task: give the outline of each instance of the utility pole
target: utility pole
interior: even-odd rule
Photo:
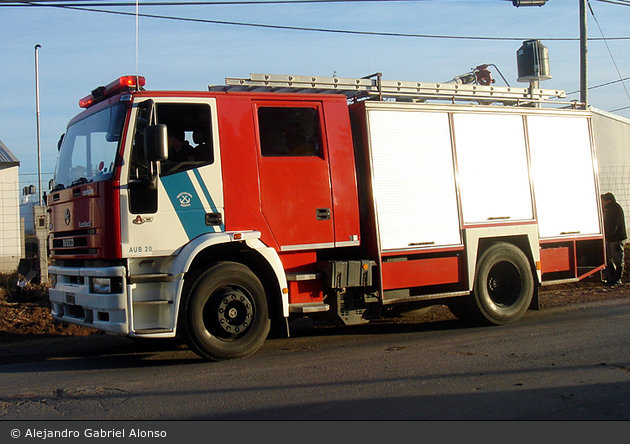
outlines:
[[[584,108],[588,109],[588,74],[587,51],[587,0],[579,0],[580,30],[580,100],[583,104]]]
[[[39,70],[38,51],[41,45],[37,44],[35,47],[35,72],[36,94],[36,106],[37,128],[37,140],[38,162],[38,197],[39,195],[38,204],[41,208],[42,205],[42,190],[41,167],[41,158],[40,135],[40,112],[39,89]]]
[[[587,0],[579,0],[580,33],[580,101],[583,105],[584,109],[588,109],[588,72],[587,49]],[[512,2],[514,7],[529,6],[544,6],[547,0],[513,0]]]
[[[40,125],[40,110],[39,87],[39,68],[38,51],[41,45],[37,44],[35,47],[35,72],[36,94],[37,133],[38,169],[38,180],[39,184],[38,193],[38,207],[33,207],[33,220],[34,224],[33,228],[38,245],[38,264],[37,269],[40,281],[40,283],[44,283],[48,281],[48,264],[47,241],[48,234],[47,225],[47,216],[46,209],[43,205],[41,169],[41,148]]]

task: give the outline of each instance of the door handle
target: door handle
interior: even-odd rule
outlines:
[[[221,225],[223,224],[222,217],[221,213],[206,213],[205,216],[205,224],[208,226],[216,226]]]
[[[316,219],[319,220],[330,220],[331,216],[331,212],[330,208],[320,208],[316,209]]]

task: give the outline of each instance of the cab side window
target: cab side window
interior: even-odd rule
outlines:
[[[166,124],[169,141],[169,158],[162,163],[160,176],[164,176],[213,163],[213,146],[210,107],[204,104],[157,104],[154,111],[157,118],[153,117],[149,123],[150,105],[148,102],[139,108],[136,121],[136,129],[130,161],[130,180],[144,179],[148,174],[148,164],[144,152],[144,130],[152,123]]]
[[[266,156],[320,156],[321,150],[319,121],[317,108],[307,107],[263,107],[258,108],[258,118],[261,148],[261,155]]]
[[[157,124],[166,124],[169,143],[169,155],[167,160],[161,163],[161,175],[165,176],[209,164],[213,162],[213,146],[211,134],[210,106],[203,104],[157,104]]]
[[[213,163],[213,147],[210,106],[206,104],[185,104],[163,103],[155,104],[152,99],[139,104],[135,125],[135,132],[130,156],[129,175],[129,206],[131,214],[149,214],[154,213],[158,210],[157,188],[154,183],[155,178],[151,172],[153,167],[146,158],[144,150],[144,135],[147,127],[157,123],[166,125],[169,139],[169,158],[160,164],[160,176],[165,176],[196,168]]]

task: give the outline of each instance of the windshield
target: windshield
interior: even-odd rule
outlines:
[[[119,143],[123,129],[126,107],[123,103],[118,103],[89,116],[71,125],[64,136],[58,159],[55,175],[55,184],[54,189],[61,189],[85,183],[102,181],[109,179],[112,175]]]

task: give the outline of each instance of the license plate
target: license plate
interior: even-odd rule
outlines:
[[[75,296],[72,294],[68,294],[68,293],[65,295],[66,303],[70,305],[75,305]]]

